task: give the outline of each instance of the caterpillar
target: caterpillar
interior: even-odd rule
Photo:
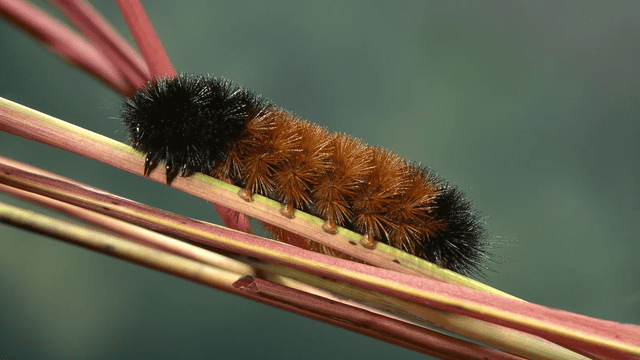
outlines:
[[[148,175],[158,164],[164,164],[168,186],[175,177],[201,173],[232,182],[243,189],[239,194],[249,202],[254,193],[282,202],[282,215],[292,217],[296,208],[324,219],[323,231],[335,234],[337,225],[363,234],[362,244],[370,248],[377,240],[459,273],[467,275],[481,275],[487,266],[489,244],[484,222],[465,194],[426,167],[403,159],[391,150],[369,145],[361,140],[345,134],[333,133],[322,127],[301,119],[251,91],[224,78],[183,73],[174,78],[160,77],[124,100],[121,116],[133,147],[146,155],[144,174]],[[279,240],[286,242],[286,233],[267,225],[268,230]],[[312,242],[309,247],[316,251],[337,255],[333,250]]]

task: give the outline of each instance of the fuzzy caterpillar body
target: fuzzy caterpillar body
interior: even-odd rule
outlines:
[[[365,240],[383,242],[462,274],[481,274],[489,247],[483,222],[470,202],[460,190],[439,178],[434,172],[417,164],[406,161],[390,150],[369,145],[351,136],[330,132],[324,128],[303,120],[228,80],[217,77],[182,74],[175,78],[161,78],[125,99],[122,116],[134,149],[146,154],[145,175],[158,164],[164,164],[168,184],[179,174],[185,176],[199,172],[232,182],[243,188],[247,195],[260,194],[283,203],[282,215],[292,216],[295,208],[325,219],[324,231],[335,232],[338,225],[362,234]],[[283,233],[268,227],[275,237],[284,241],[287,237]],[[313,250],[331,253],[330,249],[314,243]]]

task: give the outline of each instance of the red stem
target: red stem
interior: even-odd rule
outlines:
[[[402,321],[378,314],[359,308],[338,302],[251,276],[245,276],[232,285],[244,292],[289,305],[300,310],[307,312],[306,316],[316,318],[322,321],[376,338],[429,355],[444,359],[523,359],[520,357],[458,339]]]
[[[147,65],[142,58],[131,46],[90,4],[82,0],[49,0],[60,7],[73,24],[77,28],[89,39],[93,42],[124,76],[136,90],[141,87],[151,80],[151,75]]]
[[[1,0],[0,5],[0,15],[5,17],[15,25],[49,47],[52,51],[96,77],[119,93],[130,93],[133,87],[127,82],[109,60],[105,58],[103,54],[81,36],[54,18],[48,15],[38,8],[26,2],[19,0]]]
[[[134,38],[136,43],[150,70],[152,77],[160,77],[162,76],[173,77],[177,76],[176,72],[167,55],[140,2],[136,0],[115,0]]]

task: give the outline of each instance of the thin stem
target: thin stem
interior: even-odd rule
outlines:
[[[42,42],[54,52],[99,79],[119,93],[130,93],[135,88],[126,81],[117,68],[97,49],[80,35],[54,18],[48,15],[36,7],[22,0],[2,0],[0,4],[0,14],[36,39]]]
[[[140,2],[136,0],[115,0],[132,34],[137,45],[149,67],[152,77],[159,77],[163,76],[172,77],[178,76],[176,72],[142,6]]]
[[[361,333],[436,357],[444,359],[523,359],[523,358],[464,341],[402,321],[344,304],[333,301],[261,279],[249,276],[245,276],[233,285],[240,290],[266,298],[276,300],[309,311],[335,321],[325,321],[333,324],[339,322]],[[388,336],[393,333],[393,337]]]
[[[120,34],[97,12],[93,6],[86,2],[81,0],[49,0],[61,8],[65,14],[78,29],[109,59],[116,69],[119,69],[131,85],[134,90],[141,87],[151,80],[151,74],[148,67],[142,58]],[[122,94],[129,95],[132,93]]]
[[[143,246],[100,231],[94,230],[71,223],[5,204],[0,202],[0,222],[18,227],[49,236],[115,257],[136,263],[181,277],[216,288],[233,291],[233,283],[239,279],[238,274],[204,265],[199,262],[187,259],[155,249]]]
[[[132,241],[183,257],[194,260],[232,272],[245,275],[254,275],[256,270],[245,264],[216,253],[158,233],[112,217],[47,197],[6,185],[0,184],[0,190],[15,197],[32,202],[67,215],[101,227]]]

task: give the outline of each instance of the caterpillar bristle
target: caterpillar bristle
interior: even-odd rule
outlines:
[[[158,163],[164,163],[167,177],[167,184],[180,173],[187,174],[198,172],[209,172],[224,159],[230,143],[234,142],[245,129],[245,123],[249,109],[255,111],[268,105],[249,91],[236,85],[225,79],[207,76],[192,76],[188,74],[181,74],[175,78],[159,78],[130,97],[125,98],[122,117],[134,148],[147,155],[145,169],[146,174]]]
[[[285,206],[289,205],[295,208],[308,211],[312,204],[312,190],[320,174],[327,173],[329,151],[326,147],[329,143],[328,131],[314,124],[298,120],[292,125],[298,141],[297,150],[288,161],[279,165],[274,174],[274,181],[277,189],[274,195],[275,199],[282,202]]]
[[[300,140],[300,136],[295,128],[296,117],[290,113],[274,110],[265,115],[257,121],[265,123],[260,131],[252,131],[249,136],[238,140],[239,160],[243,169],[243,174],[239,174],[239,185],[248,189],[255,194],[259,194],[272,198],[277,189],[274,177],[276,170],[286,163],[290,162],[298,150]],[[268,123],[269,127],[263,127]]]
[[[421,239],[427,239],[441,229],[431,216],[425,216],[425,214],[431,215],[433,211],[432,207],[434,203],[435,198],[440,192],[437,182],[434,178],[422,172],[414,166],[408,165],[407,182],[407,187],[400,197],[396,208],[390,211],[388,217],[390,220],[389,242],[393,246],[415,254],[417,245]]]
[[[328,167],[327,171],[320,173],[313,188],[313,206],[309,212],[326,220],[325,231],[334,232],[336,225],[344,226],[348,219],[352,219],[353,213],[351,204],[356,192],[364,183],[368,173],[372,169],[371,160],[371,148],[366,146],[360,139],[342,134],[332,134],[330,138],[330,153],[328,159]]]
[[[462,274],[477,275],[482,275],[484,270],[488,269],[486,263],[490,261],[487,252],[490,245],[487,239],[485,224],[477,210],[473,207],[472,203],[461,190],[445,181],[442,186],[442,192],[436,199],[437,208],[435,215],[435,220],[444,223],[441,230],[424,245],[422,257],[441,266]]]
[[[305,121],[225,79],[208,76],[180,75],[176,79],[161,78],[125,100],[123,118],[134,148],[146,154],[145,176],[158,164],[164,164],[168,185],[177,175],[186,176],[199,171],[244,188],[239,194],[246,200],[251,200],[252,194],[260,194],[283,203],[282,215],[293,218],[295,209],[311,213],[325,220],[324,230],[333,234],[339,225],[363,234],[362,245],[373,248],[375,239],[460,273],[479,275],[486,266],[488,244],[482,219],[462,192],[422,166],[404,160],[391,150],[371,146],[349,135],[330,133],[327,129]],[[343,258],[348,256],[266,223],[265,228],[277,239]]]
[[[352,223],[357,232],[374,237],[375,239],[388,238],[388,231],[389,219],[385,216],[399,206],[399,197],[406,185],[408,168],[401,158],[391,150],[380,148],[374,148],[371,154],[371,167],[363,186],[359,187],[353,199],[352,207],[354,214]]]

